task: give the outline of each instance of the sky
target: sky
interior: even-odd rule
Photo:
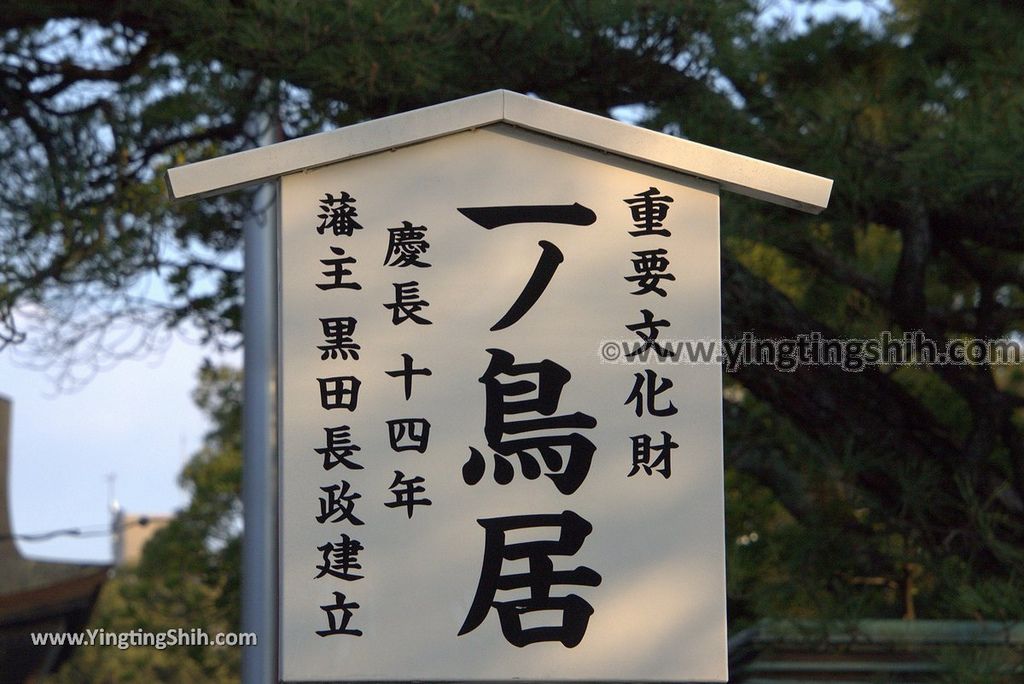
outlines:
[[[0,393],[12,401],[11,460],[9,466],[9,498],[14,534],[35,534],[59,529],[80,527],[96,530],[110,524],[110,475],[114,474],[113,493],[126,513],[165,514],[187,505],[187,495],[177,484],[177,477],[190,455],[196,452],[209,425],[190,399],[201,361],[212,352],[179,337],[162,353],[124,361],[110,369],[100,372],[78,392],[59,392],[51,376],[18,363],[8,350],[0,354]],[[46,541],[17,541],[21,553],[26,557],[108,563],[112,557],[111,536],[62,536]],[[213,358],[240,364],[240,355]]]

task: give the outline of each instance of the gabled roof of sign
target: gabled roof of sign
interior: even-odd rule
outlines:
[[[832,180],[795,170],[508,91],[498,90],[326,132],[169,169],[166,180],[172,200],[214,195],[290,174],[482,127],[502,123],[718,183],[724,190],[817,214],[827,206],[832,186]]]

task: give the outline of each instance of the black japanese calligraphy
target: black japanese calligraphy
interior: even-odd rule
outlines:
[[[359,541],[351,538],[348,534],[342,533],[340,542],[329,542],[316,548],[322,555],[322,563],[315,568],[320,572],[313,579],[317,579],[329,575],[338,579],[353,581],[363,578],[365,576],[356,574],[354,570],[361,570],[362,566],[358,563],[358,553],[365,549]]]
[[[422,484],[425,480],[419,476],[408,478],[400,471],[396,469],[394,479],[390,487],[391,493],[395,495],[395,501],[385,503],[386,507],[392,508],[405,507],[408,518],[412,518],[415,506],[432,506],[432,500],[425,498],[417,498],[417,495],[426,491]]]
[[[578,595],[551,596],[552,586],[565,585],[597,587],[603,578],[591,568],[579,566],[572,570],[554,570],[551,556],[574,556],[592,530],[592,525],[573,511],[564,511],[560,514],[523,515],[477,520],[485,530],[484,551],[479,583],[466,618],[458,634],[462,636],[476,629],[484,620],[492,607],[496,610],[502,632],[507,641],[517,647],[539,642],[559,642],[568,649],[577,646],[584,637],[594,607]],[[561,621],[554,625],[523,628],[522,615],[540,611],[559,611],[562,615]],[[557,541],[552,541],[550,532],[541,533],[537,541],[506,542],[506,532],[541,528],[557,528]],[[528,560],[528,572],[502,575],[503,562],[522,560]],[[529,597],[502,601],[495,600],[497,592],[529,588]]]
[[[348,602],[344,593],[334,591],[335,603],[319,606],[327,614],[328,630],[317,630],[316,634],[322,637],[337,635],[362,636],[362,631],[357,629],[350,629],[348,626],[353,616],[353,611],[360,607],[358,603]]]
[[[335,409],[346,409],[353,412],[357,407],[359,390],[362,382],[354,376],[336,376],[334,377],[317,378],[320,389],[321,404],[322,408],[330,410]]]
[[[352,443],[348,424],[335,427],[323,428],[326,435],[324,447],[314,449],[315,452],[323,457],[323,469],[328,471],[340,464],[349,469],[356,470],[364,469],[362,465],[349,459],[357,452],[361,450],[359,446]]]
[[[320,209],[321,213],[316,216],[322,220],[316,231],[322,236],[328,228],[337,236],[345,235],[351,236],[354,230],[363,228],[355,219],[357,215],[356,209],[351,205],[356,201],[349,193],[342,191],[339,197],[335,197],[330,193],[326,193],[320,201]]]
[[[424,418],[403,418],[387,420],[389,432],[389,442],[391,447],[395,452],[414,451],[425,454],[428,446],[431,424]]]
[[[675,385],[669,378],[660,378],[660,383],[654,384],[660,377],[652,370],[646,369],[643,374],[635,373],[635,382],[630,394],[624,404],[636,403],[634,409],[637,416],[642,417],[645,409],[649,415],[661,417],[674,415],[678,410],[670,400],[664,408],[658,408],[656,404],[658,396]]]
[[[633,226],[639,229],[628,233],[635,237],[651,235],[670,236],[670,231],[661,227],[668,211],[668,204],[673,202],[673,198],[665,195],[657,195],[660,191],[655,187],[651,187],[646,191],[638,193],[632,197],[623,200],[629,207],[634,222]]]
[[[427,368],[413,368],[413,360],[412,356],[406,353],[402,353],[403,361],[403,370],[385,371],[386,374],[391,377],[402,377],[404,382],[404,391],[406,400],[411,399],[412,387],[412,379],[414,375],[431,376],[433,372]]]
[[[655,320],[651,311],[642,308],[641,313],[644,319],[641,323],[629,324],[624,327],[637,334],[643,342],[641,346],[626,354],[627,358],[635,357],[653,348],[659,358],[665,358],[671,356],[672,352],[659,345],[656,341],[659,335],[660,328],[667,327],[671,325],[667,320],[661,319]]]
[[[596,222],[596,213],[577,202],[571,205],[526,205],[458,208],[459,212],[485,229],[490,229],[511,224],[534,223],[550,223],[587,226]],[[543,240],[538,243],[543,250],[531,277],[517,299],[503,317],[490,330],[498,331],[509,327],[523,317],[538,300],[550,282],[559,264],[565,260],[562,253],[553,243]]]
[[[347,521],[354,525],[364,525],[363,521],[354,515],[355,500],[361,498],[359,493],[349,491],[351,486],[347,481],[342,481],[340,485],[332,485],[319,488],[328,496],[319,498],[320,514],[315,516],[317,522],[323,524],[327,522],[336,523]]]
[[[553,430],[573,430],[594,428],[597,422],[593,417],[580,412],[555,417],[563,388],[571,378],[571,373],[565,368],[550,360],[533,363],[516,364],[513,354],[500,349],[488,349],[492,359],[480,381],[485,385],[486,407],[484,432],[489,446],[494,452],[494,481],[504,486],[513,480],[514,471],[507,457],[517,455],[524,476],[532,481],[541,475],[541,467],[531,450],[539,451],[545,465],[550,472],[546,473],[560,492],[567,495],[575,492],[586,478],[596,446],[578,432],[563,434],[549,434]],[[471,447],[469,459],[463,467],[463,480],[473,486],[481,480],[486,468],[485,460],[479,451]],[[541,416],[509,421],[509,417],[532,412]],[[512,439],[507,437],[532,432],[542,432],[535,436]],[[568,458],[564,459],[558,448],[569,448]],[[497,378],[503,375],[511,376],[512,382],[503,382]],[[515,378],[536,374],[536,381]],[[535,398],[514,399],[535,392]]]
[[[637,257],[631,260],[636,275],[624,276],[625,281],[637,283],[638,289],[632,292],[633,295],[644,295],[652,292],[662,297],[666,297],[668,292],[659,285],[662,280],[675,281],[674,275],[666,271],[670,264],[666,256],[667,250],[659,248],[659,249],[636,251],[632,253]]]
[[[321,263],[330,268],[321,274],[331,279],[331,282],[315,284],[321,290],[345,289],[362,290],[361,284],[354,282],[344,282],[345,277],[354,273],[345,266],[356,263],[356,259],[352,257],[346,257],[344,248],[331,246],[330,250],[335,254],[337,258],[322,259]]]
[[[419,293],[419,283],[415,281],[400,283],[393,283],[395,290],[395,302],[387,303],[383,306],[392,311],[392,323],[397,326],[407,320],[411,320],[415,323],[421,325],[429,325],[433,322],[417,314],[420,311],[429,306],[429,302],[421,299]]]
[[[389,228],[389,243],[384,262],[384,266],[408,267],[410,266],[424,268],[432,265],[422,261],[418,258],[425,253],[430,246],[425,239],[426,230],[424,226],[414,227],[411,222],[402,220],[402,227]]]
[[[353,335],[357,322],[354,317],[335,317],[331,318],[320,318],[325,344],[317,347],[321,352],[321,360],[332,359],[337,359],[339,355],[344,360],[348,360],[351,355],[353,360],[359,360],[360,345],[354,342]]]
[[[642,471],[649,476],[658,471],[666,480],[671,476],[671,455],[672,449],[677,448],[678,444],[673,441],[671,435],[665,431],[661,431],[662,442],[653,446],[651,436],[647,434],[635,435],[630,438],[632,443],[632,468],[626,477],[632,477]],[[656,454],[653,459],[651,454]]]
[[[490,330],[496,331],[508,328],[522,318],[539,299],[550,282],[559,264],[565,260],[561,251],[553,244],[542,239],[538,244],[542,250],[540,257],[533,273],[517,299],[506,313]]]
[[[475,223],[488,230],[505,225],[525,223],[551,223],[584,226],[593,224],[596,220],[596,214],[590,209],[578,203],[570,205],[528,205],[458,208],[458,211]]]

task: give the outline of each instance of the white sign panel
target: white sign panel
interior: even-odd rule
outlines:
[[[718,198],[716,185],[499,124],[282,178],[280,438],[281,450],[281,673],[283,680],[726,680],[726,649],[720,368],[713,365],[683,365],[658,359],[668,342],[720,337]]]

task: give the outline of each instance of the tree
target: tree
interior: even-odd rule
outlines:
[[[156,634],[179,629],[187,633],[198,627],[210,635],[239,632],[240,612],[239,579],[240,573],[241,403],[241,375],[236,369],[203,365],[194,398],[212,425],[199,452],[190,459],[179,480],[190,495],[190,503],[146,544],[139,567],[120,569],[104,588],[88,628],[123,634],[137,629]],[[195,645],[186,647],[118,649],[111,647],[77,649],[55,679],[59,681],[231,681],[240,678],[240,648]]]
[[[752,0],[691,6],[600,3],[592,7],[569,2],[334,2],[321,0],[292,7],[268,0],[239,3],[178,0],[158,5],[143,1],[109,4],[46,1],[12,8],[1,20],[5,78],[0,88],[5,133],[0,139],[4,189],[0,241],[7,256],[0,272],[0,344],[28,341],[41,354],[67,363],[126,353],[151,341],[148,335],[110,341],[113,323],[124,321],[136,332],[161,330],[159,323],[195,322],[208,342],[238,343],[240,284],[238,270],[226,257],[239,249],[238,219],[247,206],[236,198],[168,207],[160,178],[165,167],[251,146],[244,125],[252,111],[279,110],[288,137],[500,87],[539,92],[598,112],[685,87],[693,91],[708,74],[704,42],[729,35],[731,26],[753,21]],[[678,69],[661,63],[692,48],[695,62]],[[145,297],[154,274],[162,281],[167,296]]]
[[[1004,151],[1021,140],[1021,92],[1013,86],[1008,65],[1024,62],[1021,46],[1005,38],[1008,26],[1020,26],[1024,18],[1016,6],[916,2],[899,4],[881,33],[867,32],[840,20],[738,55],[727,71],[754,124],[744,133],[753,154],[784,151],[795,166],[815,167],[837,179],[838,196],[826,215],[777,229],[782,216],[742,214],[728,234],[738,261],[725,263],[725,327],[783,337],[798,331],[836,331],[846,337],[873,337],[881,330],[924,332],[932,339],[1019,337],[1022,310],[1020,184]],[[756,399],[748,404],[772,404],[770,434],[783,437],[793,424],[807,442],[775,442],[766,452],[741,438],[732,463],[771,487],[779,502],[809,530],[832,531],[831,543],[822,543],[801,561],[821,562],[821,575],[859,600],[873,592],[876,615],[887,587],[896,587],[889,614],[958,615],[1021,618],[1020,601],[981,603],[975,590],[992,582],[1008,595],[1021,596],[1024,463],[1020,369],[979,365],[871,369],[853,374],[822,366],[788,374],[747,367],[735,375]]]
[[[922,331],[934,340],[1018,336],[1024,308],[1022,187],[1012,162],[1024,136],[1021,118],[1024,13],[1014,2],[900,1],[873,26],[838,17],[800,28],[761,20],[756,2],[393,2],[226,3],[180,0],[161,3],[37,2],[4,15],[3,148],[0,285],[0,336],[19,340],[15,306],[81,311],[72,324],[33,338],[54,343],[67,359],[74,341],[99,341],[115,320],[189,321],[221,344],[238,342],[239,273],[225,259],[238,251],[237,221],[247,203],[237,197],[168,208],[158,184],[165,166],[247,146],[243,124],[253,110],[280,109],[288,137],[503,86],[603,114],[630,105],[647,126],[836,178],[835,199],[824,215],[803,218],[730,197],[724,205],[723,303],[726,337],[750,331],[766,339],[819,331],[826,337],[873,337],[881,330]],[[730,529],[749,542],[736,548],[734,613],[746,619],[767,613],[804,614],[858,610],[880,615],[1021,617],[1020,604],[985,600],[993,594],[1023,595],[1024,462],[1022,373],[981,363],[961,366],[872,367],[856,373],[821,365],[785,373],[759,364],[728,375],[727,448],[731,493]],[[157,304],[141,302],[133,286],[153,273],[163,277],[170,294]],[[801,596],[777,600],[798,577]]]

